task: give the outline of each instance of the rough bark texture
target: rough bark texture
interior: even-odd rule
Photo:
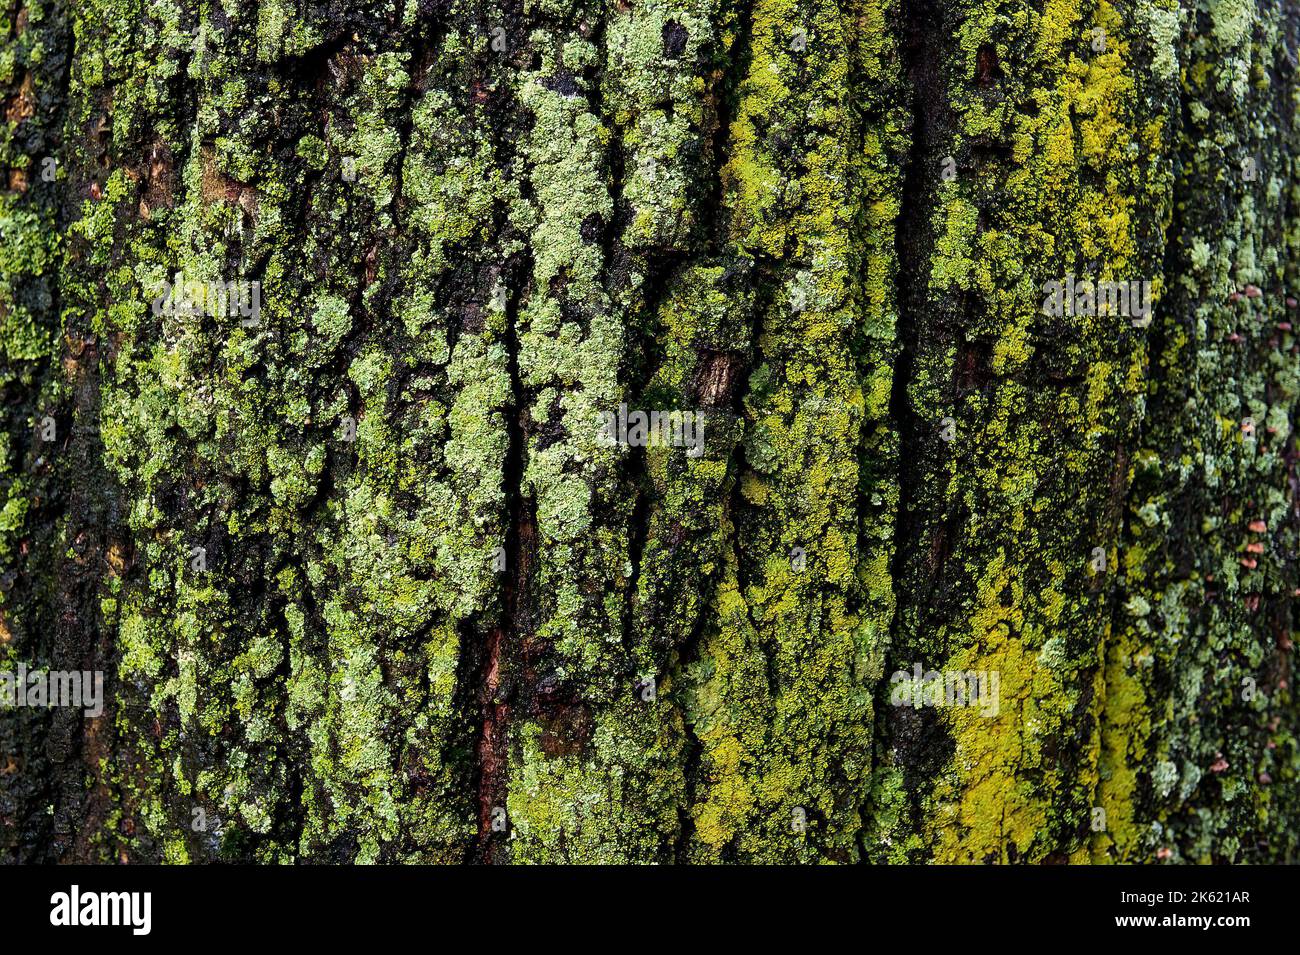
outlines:
[[[105,671],[107,711],[23,708],[0,710],[0,861],[633,862],[1294,862],[1300,849],[1300,712],[1290,685],[1300,568],[1300,477],[1292,425],[1300,399],[1297,73],[1300,8],[1293,0],[631,0],[593,1],[0,0],[0,666]],[[1067,277],[1151,281],[1156,303],[1147,326],[1120,315],[1045,315],[1043,283]],[[702,413],[705,451],[602,444],[595,421],[617,406]],[[261,318],[157,315],[150,303],[177,272],[191,279],[261,282]],[[999,709],[897,705],[895,672],[996,671]]]

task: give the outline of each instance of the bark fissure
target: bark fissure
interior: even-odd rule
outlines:
[[[527,602],[531,591],[532,550],[535,538],[535,522],[525,495],[524,478],[527,448],[524,416],[529,408],[518,365],[519,343],[517,329],[518,310],[524,294],[521,282],[514,282],[507,308],[506,358],[512,398],[502,413],[509,440],[502,474],[507,516],[503,546],[504,564],[499,621],[490,627],[480,676],[479,701],[482,716],[478,749],[478,862],[490,864],[501,851],[501,840],[508,835],[507,801],[510,697],[519,691],[516,663],[512,658],[522,651],[528,636]]]
[[[899,259],[897,275],[898,316],[896,326],[898,349],[893,371],[890,416],[899,437],[899,497],[896,509],[891,575],[897,608],[890,629],[892,645],[900,641],[905,615],[913,609],[904,585],[903,567],[919,559],[915,494],[926,450],[935,448],[942,422],[921,420],[908,393],[916,377],[920,338],[926,325],[930,262],[929,252],[935,232],[930,220],[934,205],[933,197],[939,173],[937,148],[945,106],[944,78],[939,72],[944,60],[940,14],[934,0],[903,0],[901,53],[910,101],[910,151],[904,172],[900,213],[894,228]]]

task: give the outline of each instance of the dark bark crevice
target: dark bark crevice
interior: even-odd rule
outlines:
[[[927,554],[921,532],[927,524],[917,512],[920,485],[940,441],[941,422],[922,420],[909,394],[918,373],[923,334],[934,332],[929,319],[929,275],[934,234],[932,219],[940,173],[940,143],[947,124],[947,96],[941,71],[945,58],[942,8],[933,0],[903,0],[900,45],[905,82],[911,95],[910,151],[904,171],[900,213],[894,229],[898,259],[896,340],[898,349],[894,368],[889,413],[898,437],[898,497],[890,572],[896,605],[883,657],[889,662],[902,647],[915,647],[922,624],[914,590],[917,573],[936,581],[939,567],[951,549],[946,525],[935,532]],[[915,798],[951,754],[952,746],[935,711],[886,706],[887,697],[877,693],[878,707],[874,737],[877,765],[901,764],[906,790]],[[890,755],[897,748],[904,756]]]
[[[532,501],[525,496],[528,396],[519,370],[518,314],[525,294],[522,276],[528,273],[525,261],[515,260],[506,272],[517,277],[508,284],[512,291],[507,303],[505,341],[512,402],[501,411],[509,441],[501,475],[506,499],[505,537],[503,543],[505,558],[499,620],[488,629],[477,674],[480,723],[475,777],[478,793],[478,833],[474,855],[479,863],[507,862],[504,840],[509,832],[508,817],[503,816],[507,804],[509,748],[508,724],[513,696],[520,690],[516,662],[530,630],[529,611],[536,546],[536,525]]]

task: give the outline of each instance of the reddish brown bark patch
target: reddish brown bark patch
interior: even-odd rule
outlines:
[[[31,73],[27,72],[24,76],[17,91],[7,104],[5,114],[8,121],[15,124],[25,121],[35,113],[35,102],[34,81]]]

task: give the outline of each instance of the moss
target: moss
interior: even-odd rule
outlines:
[[[947,185],[937,176],[922,187],[931,211],[918,228],[921,242],[933,242],[915,338],[917,372],[907,388],[908,406],[920,421],[954,419],[956,439],[949,450],[917,433],[904,470],[910,543],[899,568],[900,613],[890,654],[894,667],[999,672],[1003,700],[996,718],[960,708],[925,718],[885,711],[882,731],[916,822],[893,808],[898,823],[886,834],[912,858],[948,861],[1036,861],[1082,857],[1097,773],[1113,771],[1105,743],[1100,771],[1093,751],[1077,742],[1094,722],[1107,684],[1095,635],[1106,632],[1114,573],[1089,577],[1088,558],[1096,546],[1114,556],[1120,531],[1113,510],[1127,478],[1124,462],[1141,417],[1146,386],[1144,341],[1115,317],[1051,319],[1038,310],[1042,282],[1092,272],[1108,278],[1159,280],[1160,257],[1144,238],[1160,228],[1172,204],[1172,181],[1161,158],[1173,147],[1143,115],[1167,91],[1135,66],[1139,17],[1062,1],[1035,12],[974,3],[954,22],[954,40],[936,42],[945,106],[924,144],[923,163],[954,156],[959,174]],[[1094,47],[1094,25],[1105,33],[1104,48]]]
[[[746,402],[741,487],[749,489],[723,528],[736,542],[725,556],[715,598],[717,622],[706,629],[692,673],[691,725],[701,744],[701,770],[690,855],[693,860],[849,860],[854,858],[868,776],[872,718],[870,686],[879,676],[880,641],[893,608],[889,580],[880,570],[888,554],[888,530],[854,513],[858,493],[882,505],[893,496],[886,458],[875,475],[859,463],[859,440],[875,442],[885,409],[877,400],[867,421],[859,367],[870,368],[873,345],[854,336],[890,326],[892,301],[872,282],[873,261],[861,280],[850,270],[863,254],[845,229],[856,213],[846,201],[845,184],[854,183],[879,203],[889,203],[899,182],[872,167],[902,145],[868,124],[846,137],[821,132],[843,124],[848,86],[860,56],[893,57],[888,41],[868,31],[852,43],[845,42],[853,22],[828,10],[803,11],[781,3],[757,5],[723,185],[731,243],[760,262],[753,366],[760,369]],[[804,51],[791,50],[793,32],[811,21],[819,27]],[[886,97],[865,105],[867,116],[884,116]],[[780,146],[783,140],[801,142],[799,162]],[[863,8],[860,23],[877,24],[875,8]],[[789,558],[797,546],[807,557],[802,567]],[[871,149],[852,151],[871,136]]]
[[[96,832],[70,852],[92,861],[435,862],[1265,861],[1293,856],[1297,752],[1289,670],[1296,586],[1292,415],[1300,389],[1287,295],[1295,286],[1294,104],[1282,11],[1228,0],[1191,15],[1171,3],[972,0],[945,8],[938,26],[891,2],[668,0],[613,8],[545,1],[508,9],[367,2],[338,11],[264,3],[256,11],[103,0],[72,10],[31,0],[23,31],[0,6],[0,382],[8,398],[0,440],[0,661],[53,662],[70,653],[109,667],[113,710],[61,764],[50,756],[43,716],[2,729],[24,772],[0,785],[39,841],[90,819]],[[999,674],[998,713],[890,706],[890,673],[914,666]],[[1042,314],[1042,283],[1066,277],[1152,282],[1156,320]],[[617,406],[701,415],[704,452],[601,445],[594,422]],[[154,315],[154,296],[175,279],[260,282],[261,315]],[[47,414],[65,441],[37,440]]]

